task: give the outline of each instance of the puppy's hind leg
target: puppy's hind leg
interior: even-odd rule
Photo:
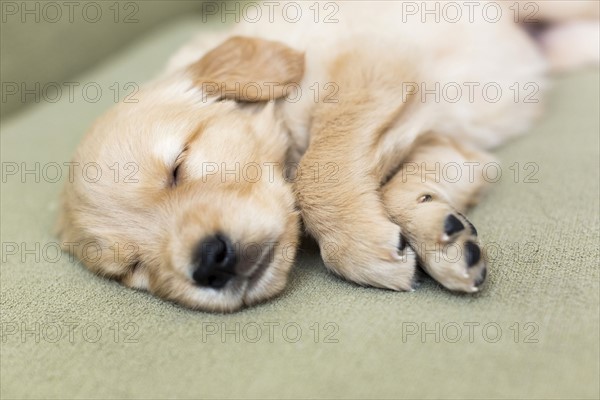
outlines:
[[[433,135],[427,135],[419,140],[399,171],[382,188],[383,201],[392,219],[401,226],[404,235],[419,258],[421,264],[428,274],[448,289],[465,292],[477,292],[484,281],[486,276],[486,263],[479,243],[477,230],[463,214],[467,208],[475,204],[486,182],[482,170],[485,164],[491,160],[490,156],[475,150],[465,148],[450,139]]]

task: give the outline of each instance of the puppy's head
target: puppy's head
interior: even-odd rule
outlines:
[[[75,155],[72,178],[66,186],[57,229],[64,248],[75,255],[93,272],[118,280],[128,286],[145,289],[161,297],[198,309],[228,311],[269,298],[283,290],[294,257],[298,238],[298,218],[291,189],[282,175],[289,138],[275,115],[273,100],[283,96],[285,85],[301,80],[303,72],[303,55],[279,43],[234,36],[191,65],[143,87],[137,95],[138,103],[120,103],[96,122],[81,143]]]

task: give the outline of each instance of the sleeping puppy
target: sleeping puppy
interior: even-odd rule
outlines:
[[[420,17],[407,18],[403,2],[357,2],[337,4],[336,24],[317,23],[310,17],[292,23],[280,18],[272,22],[239,24],[231,32],[201,37],[176,53],[164,74],[138,92],[139,103],[118,104],[95,122],[75,153],[74,162],[98,164],[104,172],[115,166],[133,171],[128,177],[115,180],[114,174],[104,173],[96,180],[77,178],[66,186],[57,229],[63,242],[80,244],[66,247],[95,273],[192,308],[213,311],[232,311],[267,299],[283,291],[299,241],[300,223],[318,241],[325,266],[336,274],[361,285],[404,291],[413,289],[417,262],[438,282],[452,291],[476,293],[486,278],[486,264],[476,230],[463,213],[478,200],[486,181],[485,166],[493,160],[485,151],[526,130],[540,113],[540,102],[515,101],[510,86],[533,84],[538,94],[543,91],[546,62],[538,47],[510,17],[491,23],[485,20],[423,23]],[[440,100],[431,90],[461,87],[463,96],[446,95]],[[488,85],[505,91],[499,96],[480,91],[468,94],[470,88]],[[442,172],[454,167],[451,178]],[[312,16],[308,3],[302,12]]]

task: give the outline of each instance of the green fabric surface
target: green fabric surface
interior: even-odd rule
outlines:
[[[599,385],[599,73],[591,70],[559,78],[550,96],[546,117],[528,134],[497,151],[503,174],[479,207],[469,213],[491,258],[488,283],[477,296],[448,293],[427,277],[414,294],[358,287],[326,272],[313,242],[304,243],[285,293],[270,302],[229,315],[195,312],[94,276],[63,254],[57,257],[52,232],[60,191],[68,170],[57,184],[34,176],[3,176],[1,195],[2,266],[0,271],[2,332],[0,372],[1,398],[314,398],[337,397],[372,398],[599,398]],[[80,138],[93,119],[111,105],[112,96],[104,96],[97,104],[80,101],[38,105],[1,124],[3,174],[11,161],[27,165],[68,162]],[[159,71],[167,56],[202,26],[199,19],[187,18],[154,33],[79,79],[109,86],[113,82],[143,82]],[[532,169],[524,169],[528,161],[537,164],[536,183],[523,182]],[[520,162],[518,183],[509,166]],[[476,323],[471,337],[467,323]],[[256,342],[257,326],[261,328],[262,337]],[[439,331],[421,336],[423,328],[434,331]],[[303,331],[296,343],[297,327]],[[223,328],[233,332],[222,337]],[[49,168],[45,178],[54,178]],[[408,334],[417,327],[420,334]],[[456,340],[458,325],[462,335]]]
[[[199,12],[202,8],[202,0],[105,1],[82,0],[73,2],[38,1],[34,0],[21,1],[1,0],[0,5],[2,16],[0,23],[0,67],[2,71],[3,92],[12,83],[18,86],[17,93],[3,96],[0,111],[0,115],[4,117],[30,104],[55,96],[51,90],[56,83],[64,90],[63,82],[100,62],[116,50],[120,49],[142,34],[177,15]],[[29,91],[28,95],[22,96],[24,91]],[[36,97],[31,91],[38,93]]]

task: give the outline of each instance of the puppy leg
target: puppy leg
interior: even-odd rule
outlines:
[[[421,139],[404,162],[399,171],[382,189],[383,201],[392,219],[402,227],[403,233],[418,256],[424,269],[436,280],[448,289],[466,292],[476,292],[486,278],[486,264],[479,243],[476,229],[463,214],[467,208],[475,204],[485,184],[483,169],[486,163],[492,160],[490,156],[475,150],[466,149],[450,139],[431,135]]]
[[[416,264],[414,252],[408,247],[402,246],[400,227],[391,221],[381,200],[376,158],[374,149],[377,141],[402,111],[403,105],[400,98],[395,104],[389,100],[398,97],[395,87],[388,89],[390,85],[372,81],[390,75],[374,71],[365,74],[358,63],[369,58],[353,56],[352,60],[342,59],[335,68],[334,80],[340,86],[339,101],[335,103],[318,103],[313,114],[310,144],[299,165],[301,172],[295,181],[296,196],[306,228],[318,241],[325,264],[331,271],[358,284],[398,290],[411,290]],[[392,93],[369,93],[369,87],[382,88]]]

